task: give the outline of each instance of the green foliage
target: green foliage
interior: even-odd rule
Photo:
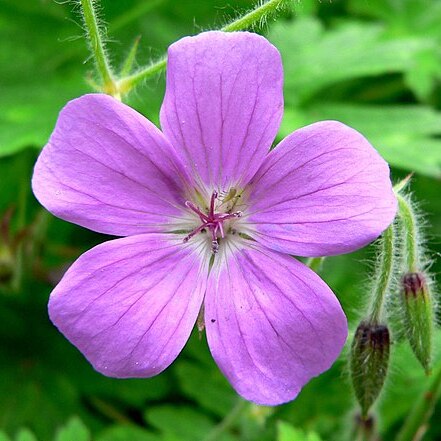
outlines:
[[[30,146],[40,147],[45,143],[53,128],[58,113],[67,101],[87,91],[82,64],[82,60],[86,58],[86,52],[81,48],[82,42],[70,43],[66,49],[62,42],[78,33],[78,29],[73,29],[71,22],[65,20],[66,7],[57,7],[53,2],[44,2],[36,9],[31,1],[17,2],[3,0],[0,7],[0,81],[2,92],[2,111],[0,115],[0,156],[8,155]]]
[[[91,436],[89,431],[79,418],[73,417],[69,421],[65,426],[59,429],[55,437],[55,441],[91,441]]]
[[[355,22],[346,23],[331,31],[327,31],[318,19],[312,18],[303,18],[295,21],[289,26],[282,24],[273,27],[270,32],[269,38],[282,53],[285,70],[285,78],[286,102],[295,104],[301,103],[320,93],[323,89],[339,82],[360,78],[407,71],[412,65],[415,55],[433,45],[431,40],[415,37],[394,39],[386,38],[382,27],[375,24],[363,24]]]
[[[199,363],[191,363],[183,361],[176,368],[176,372],[183,392],[189,397],[195,400],[197,404],[216,415],[221,416],[228,412],[233,406],[237,399],[236,395],[220,372],[214,366],[208,367]]]
[[[295,428],[286,422],[280,421],[277,426],[278,432],[277,441],[321,441],[321,438],[314,432],[308,432],[306,433],[303,431]]]
[[[78,417],[72,417],[66,424],[58,429],[54,438],[53,441],[91,441],[91,436],[88,429]],[[15,441],[38,441],[38,439],[32,431],[26,428],[20,428],[13,439]],[[0,432],[0,441],[12,441],[5,432]]]
[[[162,433],[161,441],[189,441],[209,439],[209,434],[214,428],[214,423],[209,417],[187,406],[187,407],[165,405],[158,407],[154,407],[146,411],[145,416],[146,421]],[[220,441],[231,441],[235,438],[226,433],[221,433],[217,439]]]
[[[100,433],[96,440],[97,441],[159,441],[162,439],[158,436],[146,430],[141,428],[134,425],[115,425],[106,429]]]
[[[21,429],[17,434],[15,438],[15,441],[37,441],[37,439],[33,433],[27,429]]]
[[[391,165],[410,171],[415,171],[433,177],[441,177],[441,141],[438,137],[441,133],[441,114],[428,107],[408,105],[404,106],[389,106],[351,104],[334,102],[311,104],[303,110],[289,108],[285,112],[281,134],[286,135],[295,129],[318,120],[333,119],[338,120],[353,127],[363,133]]]
[[[318,120],[333,119],[341,121],[357,129],[366,136],[391,165],[435,177],[441,177],[441,114],[430,107],[421,105],[377,104],[382,99],[390,100],[390,93],[397,93],[396,88],[406,89],[405,83],[415,95],[427,98],[435,86],[428,74],[441,69],[440,51],[435,41],[425,36],[391,37],[383,25],[348,22],[329,32],[318,19],[309,17],[296,20],[290,25],[279,24],[271,29],[270,38],[282,53],[285,69],[285,89],[286,109],[280,136],[285,136],[295,129]],[[389,78],[367,87],[360,80],[380,76]]]

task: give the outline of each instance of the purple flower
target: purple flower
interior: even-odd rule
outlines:
[[[391,185],[388,166],[362,135],[339,122],[323,121],[295,131],[269,153],[283,113],[282,66],[279,53],[265,38],[249,33],[209,32],[183,39],[169,47],[166,94],[161,111],[162,132],[133,109],[108,96],[94,93],[72,101],[62,110],[52,136],[37,161],[32,186],[39,201],[56,216],[102,233],[124,237],[100,245],[82,255],[70,268],[51,295],[49,305],[50,319],[102,374],[117,377],[151,377],[171,365],[187,341],[200,312],[204,311],[207,342],[216,363],[240,395],[261,404],[274,405],[294,399],[307,381],[330,367],[341,351],[347,335],[347,323],[339,302],[329,288],[315,273],[289,255],[320,256],[350,252],[371,242],[392,222],[397,208]]]

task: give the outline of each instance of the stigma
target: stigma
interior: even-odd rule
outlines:
[[[201,232],[206,231],[211,235],[211,250],[213,254],[217,254],[219,250],[219,236],[224,239],[226,234],[224,222],[230,220],[242,217],[242,211],[230,212],[231,211],[223,212],[216,212],[216,201],[218,198],[218,191],[213,191],[210,201],[209,210],[205,214],[200,208],[190,201],[185,202],[186,207],[188,208],[198,215],[201,224],[187,235],[183,240],[184,243],[188,242],[192,237]]]

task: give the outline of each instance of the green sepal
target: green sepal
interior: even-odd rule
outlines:
[[[369,410],[378,397],[383,387],[387,374],[389,362],[390,346],[390,335],[387,325],[362,321],[357,328],[351,348],[350,361],[350,370],[352,383],[356,398],[361,408],[361,415],[363,419],[367,419]]]
[[[405,274],[402,280],[402,301],[404,312],[404,327],[407,339],[416,357],[426,372],[430,373],[432,357],[434,318],[434,306],[431,296],[430,289],[424,276],[421,272],[412,272]]]

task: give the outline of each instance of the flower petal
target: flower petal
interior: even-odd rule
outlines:
[[[179,170],[173,157],[172,148],[158,129],[141,115],[129,107],[106,95],[92,94],[83,96],[68,103],[60,114],[54,131],[48,144],[43,150],[36,164],[32,184],[37,199],[51,212],[61,218],[99,232],[116,235],[129,235],[158,230],[158,226],[166,224],[180,214],[180,208],[183,204],[183,186],[179,178]]]
[[[208,271],[207,266],[199,256],[200,250],[196,247],[183,246],[181,239],[172,239],[168,236],[156,234],[146,234],[109,241],[94,248],[81,256],[71,267],[51,295],[49,305],[50,318],[59,329],[85,356],[97,371],[109,376],[120,377],[149,377],[157,374],[170,365],[182,349],[190,334],[199,312],[204,295]]]
[[[281,142],[268,156],[267,160],[252,180],[249,201],[250,213],[247,221],[254,232],[253,237],[260,242],[278,251],[303,256],[323,256],[350,252],[364,246],[379,236],[392,222],[396,212],[397,204],[390,179],[388,165],[362,135],[350,127],[336,121],[325,121],[310,125],[294,132]]]
[[[280,54],[266,39],[255,34],[244,32],[227,33],[219,32],[207,32],[194,37],[186,37],[171,45],[168,52],[167,81],[166,92],[161,112],[161,125],[164,133],[175,147],[182,149],[182,155],[187,167],[207,185],[218,186],[226,190],[228,185],[245,185],[260,166],[276,135],[283,112],[283,95],[282,91],[283,75]]]
[[[317,275],[304,265],[291,257],[274,252],[256,245],[253,249],[233,249],[223,263],[214,266],[209,278],[205,303],[205,319],[208,342],[214,358],[222,371],[239,394],[247,399],[263,405],[277,405],[294,399],[307,381],[329,368],[340,353],[347,336],[347,322],[338,301],[330,289]]]

